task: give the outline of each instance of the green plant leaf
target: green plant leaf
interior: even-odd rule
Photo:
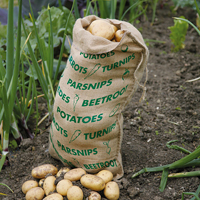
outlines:
[[[186,19],[180,18],[176,18],[176,17],[174,18],[185,22],[189,24],[196,30],[199,35],[200,35],[200,31],[197,26],[196,27],[193,23]]]
[[[182,152],[190,154],[191,152],[188,150],[182,147],[175,145],[170,145],[171,143],[179,141],[177,140],[172,140],[168,142],[167,142],[166,146],[171,149],[174,149],[182,151]]]
[[[126,2],[126,0],[121,0],[120,2],[119,11],[118,18],[121,19],[122,15],[123,14]]]
[[[0,185],[2,185],[6,187],[13,193],[13,190],[7,185],[3,183],[0,183]]]
[[[7,34],[7,43],[6,60],[6,80],[5,85],[7,90],[9,86],[9,84],[11,81],[13,73],[14,59],[14,26],[13,9],[14,5],[12,0],[9,1],[8,17]]]
[[[19,146],[18,145],[16,141],[17,140],[12,140],[9,142],[9,146],[13,149],[15,149]]]
[[[1,71],[0,76],[0,80],[3,80],[6,74],[6,70],[3,65],[1,55],[0,57],[0,73]]]
[[[163,171],[160,184],[159,189],[162,193],[163,192],[166,186],[168,178],[169,170],[170,169],[166,168],[164,169],[163,170]]]
[[[0,39],[5,38],[6,38],[7,32],[7,25],[2,25],[0,22]]]
[[[188,23],[184,21],[177,18],[175,19],[174,20],[174,26],[168,27],[169,28],[171,32],[170,35],[170,39],[173,45],[174,45],[172,49],[175,52],[179,51],[179,50],[184,48],[185,47],[184,43],[185,41],[185,37],[187,33],[188,25]],[[185,19],[184,16],[182,16],[179,18]]]
[[[200,191],[200,184],[196,192],[194,193],[197,195],[199,195]],[[197,198],[194,197],[189,200],[195,200]]]
[[[186,7],[190,7],[194,9],[195,11],[196,9],[195,5],[195,1],[193,0],[172,0],[176,7],[175,8],[176,11],[178,8],[179,7],[183,8]],[[199,8],[200,6],[200,1],[198,1],[196,2],[198,6]]]
[[[199,195],[193,192],[183,192],[182,195],[182,199],[180,200],[184,200],[184,195],[193,195],[195,197],[190,200],[200,200],[200,198],[197,196]]]
[[[59,8],[55,7],[51,7],[50,9],[51,15],[51,19],[53,35],[53,44],[54,48],[59,46],[62,40],[60,38],[64,36],[64,32],[66,25],[68,16],[70,15],[69,22],[68,23],[66,35],[68,35],[72,37],[73,26],[75,22],[75,20],[74,16],[70,14],[70,10],[65,7],[64,6],[62,10]],[[49,12],[47,8],[43,8],[38,17],[35,21],[36,26],[36,30],[38,34],[39,38],[43,39],[46,44],[46,46],[48,46],[48,42],[50,30],[50,23]],[[32,48],[34,50],[32,51],[37,50],[38,46],[37,44],[36,33],[32,22],[31,19],[26,19],[25,21],[24,19],[25,29],[28,34],[31,32],[31,36],[29,40]],[[22,35],[23,37],[22,41],[26,41],[26,35],[23,31]],[[25,48],[25,52],[28,52],[27,48]]]
[[[99,9],[100,13],[100,17],[103,18],[109,18],[110,16],[111,14],[112,16],[111,9],[111,1],[105,0],[98,0]],[[111,0],[113,1],[115,0]]]

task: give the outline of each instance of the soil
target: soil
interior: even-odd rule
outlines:
[[[200,177],[178,178],[169,178],[164,192],[160,192],[159,188],[162,172],[149,173],[145,173],[135,178],[130,178],[134,173],[146,167],[155,167],[172,163],[188,155],[178,150],[171,149],[166,146],[166,143],[173,140],[177,140],[174,144],[181,146],[190,151],[194,151],[200,142],[200,81],[185,82],[200,76],[200,41],[199,36],[195,30],[190,26],[186,37],[185,48],[180,51],[175,53],[171,51],[171,43],[169,37],[171,31],[167,28],[173,25],[173,17],[183,15],[188,19],[195,23],[196,13],[191,9],[179,9],[174,14],[170,9],[170,5],[168,4],[157,8],[156,19],[153,27],[150,22],[151,18],[148,20],[142,20],[136,26],[141,32],[145,39],[150,39],[157,40],[157,42],[149,42],[150,55],[148,65],[148,80],[146,85],[147,91],[145,101],[139,103],[142,91],[139,87],[127,108],[123,111],[124,121],[124,136],[122,146],[122,156],[125,175],[118,182],[120,189],[120,200],[163,200],[180,200],[183,192],[195,192],[200,184]],[[15,192],[11,193],[5,186],[0,186],[0,192],[6,193],[8,196],[0,196],[1,200],[21,200],[25,199],[25,195],[21,192],[21,186],[26,180],[33,179],[31,176],[31,170],[35,167],[46,163],[50,163],[60,168],[63,166],[60,162],[52,158],[48,152],[48,130],[45,128],[46,122],[40,125],[40,133],[32,140],[25,137],[19,148],[15,150],[11,150],[8,156],[10,162],[10,166],[3,169],[0,174],[0,182],[8,185]],[[185,172],[195,170],[200,170],[200,166],[195,168],[177,169],[169,172]],[[45,101],[40,103],[41,117],[47,112]],[[193,197],[187,194],[184,199],[188,200]],[[33,128],[32,123],[29,121],[29,126]],[[107,200],[104,196],[102,199]],[[36,120],[33,118],[32,122]]]

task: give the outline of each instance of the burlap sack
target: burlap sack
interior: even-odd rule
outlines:
[[[49,152],[53,158],[60,159],[66,166],[75,167],[81,167],[90,173],[95,173],[103,169],[108,169],[114,174],[115,180],[123,176],[123,169],[121,155],[121,146],[123,134],[123,117],[121,113],[132,97],[137,88],[142,77],[147,64],[148,56],[148,50],[139,31],[134,26],[129,23],[117,20],[105,19],[125,32],[121,42],[113,42],[103,38],[93,35],[85,29],[93,21],[100,18],[92,15],[76,21],[73,31],[73,43],[66,67],[63,73],[58,86],[54,106],[54,117],[50,132]]]

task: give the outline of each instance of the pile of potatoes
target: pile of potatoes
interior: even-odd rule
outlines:
[[[100,19],[96,20],[94,20],[87,28],[86,30],[89,31],[92,35],[99,36],[105,38],[114,42],[120,42],[123,36],[124,32],[123,30],[118,30],[118,29],[115,25],[111,24],[108,22],[104,20]]]
[[[86,173],[85,169],[79,168],[70,169],[66,167],[61,168],[59,171],[56,167],[51,164],[44,164],[33,169],[31,173],[32,177],[36,180],[29,180],[23,183],[22,187],[22,191],[26,196],[26,200],[62,200],[66,196],[68,200],[82,200],[86,198],[86,200],[101,200],[101,196],[99,192],[102,192],[108,200],[115,200],[119,199],[120,191],[117,183],[113,179],[113,175],[110,171],[106,170],[102,170],[95,175]],[[85,197],[81,188],[73,183],[79,182],[79,181],[81,185],[85,188],[89,189],[90,193],[87,197]]]

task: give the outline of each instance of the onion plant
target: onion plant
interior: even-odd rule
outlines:
[[[85,16],[92,14],[99,16],[102,18],[110,18],[112,19],[116,18],[120,20],[124,20],[125,16],[129,15],[128,16],[128,20],[131,24],[132,23],[140,16],[144,14],[145,15],[146,15],[146,11],[148,6],[152,7],[153,11],[152,16],[152,25],[155,19],[156,8],[157,6],[158,0],[148,1],[150,0],[128,0],[130,1],[124,0],[119,1],[115,0],[87,0],[86,10],[85,12]],[[76,13],[76,8],[75,10],[75,16],[79,16]],[[126,8],[126,4],[128,4],[128,8]],[[94,6],[92,8],[92,4],[93,2]],[[98,7],[99,9],[96,8]]]
[[[133,178],[137,177],[137,176],[146,172],[157,172],[162,171],[162,175],[160,184],[159,189],[162,193],[163,192],[166,186],[168,178],[188,177],[195,176],[199,176],[200,174],[200,172],[198,171],[189,172],[185,173],[181,173],[175,174],[177,173],[169,174],[170,170],[183,168],[199,166],[200,164],[200,146],[197,147],[193,152],[189,152],[189,151],[183,149],[182,147],[180,148],[176,145],[169,146],[169,143],[173,142],[175,141],[171,141],[171,142],[168,142],[167,145],[170,148],[172,148],[180,150],[180,151],[189,153],[190,154],[184,157],[179,160],[167,165],[156,167],[149,168],[145,168],[133,174],[132,177]]]
[[[50,7],[48,7],[49,19],[49,35],[48,46],[46,46],[44,39],[40,38],[38,33],[36,21],[34,17],[33,12],[31,6],[30,0],[29,0],[30,8],[31,11],[30,16],[31,19],[33,24],[34,30],[36,36],[38,48],[41,59],[41,65],[39,64],[35,54],[31,46],[31,44],[29,40],[27,40],[28,52],[29,50],[30,57],[32,64],[28,65],[32,68],[31,69],[35,71],[39,82],[42,89],[42,91],[47,102],[49,121],[51,122],[51,121],[53,117],[53,105],[55,96],[55,92],[56,82],[58,78],[58,75],[61,63],[64,50],[64,46],[66,38],[69,20],[72,15],[72,11],[76,2],[77,1],[73,1],[72,9],[71,10],[69,15],[68,16],[63,39],[58,62],[55,74],[53,74],[54,55],[53,38],[53,33],[51,19],[51,11]],[[24,22],[22,20],[22,24],[25,36],[28,38],[28,34],[32,34],[31,33],[27,33]]]
[[[2,185],[6,187],[13,193],[13,190],[7,185],[3,183],[0,183],[0,185]],[[6,197],[6,194],[4,193],[0,193],[0,195],[5,195]]]
[[[184,195],[193,195],[194,197],[189,200],[193,200],[197,199],[195,200],[200,200],[199,196],[200,192],[200,184],[199,186],[195,193],[193,192],[183,192],[182,195],[182,199],[180,200],[184,200]]]
[[[130,11],[129,18],[129,22],[132,23],[139,17],[143,14],[145,14],[146,13],[147,5],[143,6],[143,2],[144,4],[145,0],[137,0],[139,1],[130,0],[130,5],[129,7],[124,13],[120,19],[121,20],[123,20],[128,12]]]
[[[15,53],[14,50],[14,27],[13,10],[14,4],[13,0],[9,0],[8,13],[7,39],[6,63],[6,71],[3,65],[2,59],[0,57],[0,111],[1,109],[0,117],[0,121],[3,127],[1,135],[1,140],[3,141],[2,150],[2,154],[0,162],[0,170],[1,170],[6,160],[6,156],[8,152],[9,138],[9,134],[12,125],[13,127],[13,136],[18,140],[22,139],[19,132],[15,130],[17,124],[15,120],[13,110],[15,102],[16,96],[18,79],[20,60],[21,33],[21,24],[22,0],[19,0],[19,11],[18,20],[17,41],[17,45]]]
[[[18,145],[23,138],[19,131],[18,121],[28,134],[30,138],[34,137],[27,125],[28,120],[33,111],[33,104],[35,101],[37,119],[38,121],[38,95],[43,97],[43,94],[39,93],[36,88],[35,73],[36,72],[40,85],[47,100],[47,104],[51,120],[53,113],[53,103],[55,95],[54,90],[61,63],[68,25],[66,25],[64,36],[56,71],[53,76],[53,61],[54,57],[53,38],[53,34],[51,20],[51,13],[49,7],[49,20],[50,22],[48,48],[45,45],[44,39],[39,38],[34,17],[31,18],[34,26],[39,47],[39,51],[42,61],[41,67],[38,63],[35,53],[33,51],[29,40],[31,33],[27,34],[22,17],[22,0],[19,0],[19,9],[16,48],[14,46],[15,41],[14,38],[14,27],[13,10],[14,4],[13,0],[9,0],[8,14],[6,59],[4,63],[0,55],[0,125],[1,143],[0,147],[1,152],[0,171],[5,164],[9,164],[7,157],[8,151],[10,132],[17,142]],[[22,25],[27,38],[25,44],[21,45],[21,25]],[[25,61],[27,66],[28,65],[31,72],[29,75],[25,74]],[[26,54],[24,50],[26,45],[28,45],[29,55]],[[73,11],[71,10],[67,24]],[[31,10],[31,16],[33,16],[32,8]]]
[[[7,158],[9,142],[10,134],[11,132],[18,146],[23,138],[18,127],[19,122],[28,134],[30,138],[33,138],[34,136],[30,131],[27,125],[27,122],[33,109],[33,102],[29,107],[28,105],[31,100],[32,103],[37,95],[36,87],[35,83],[33,79],[33,75],[29,77],[25,77],[24,72],[24,67],[23,63],[24,55],[23,47],[21,47],[21,32],[22,10],[22,0],[19,0],[19,6],[18,23],[16,45],[16,49],[14,46],[15,41],[14,38],[15,33],[14,29],[13,8],[14,7],[13,0],[9,0],[8,13],[7,39],[6,59],[4,63],[0,55],[0,122],[1,126],[0,130],[1,138],[1,149],[0,172],[4,165],[10,165]]]
[[[127,2],[128,1],[124,0],[120,1],[119,6],[119,10],[117,14],[117,0],[109,0],[111,1],[103,0],[92,0],[94,1],[87,0],[87,3],[85,15],[93,14],[98,16],[98,15],[102,18],[109,18],[114,19],[116,18],[120,20],[123,20],[125,16],[129,11],[130,13],[130,22],[132,21],[140,15],[139,13],[137,16],[136,16],[134,12],[134,9],[143,3],[146,0],[129,1],[129,5],[128,9],[125,10],[125,6]],[[92,8],[93,12],[91,14],[90,11]],[[92,3],[94,3],[94,7],[92,7]],[[99,14],[98,11],[97,6],[99,9]],[[134,14],[134,18],[133,16]]]

